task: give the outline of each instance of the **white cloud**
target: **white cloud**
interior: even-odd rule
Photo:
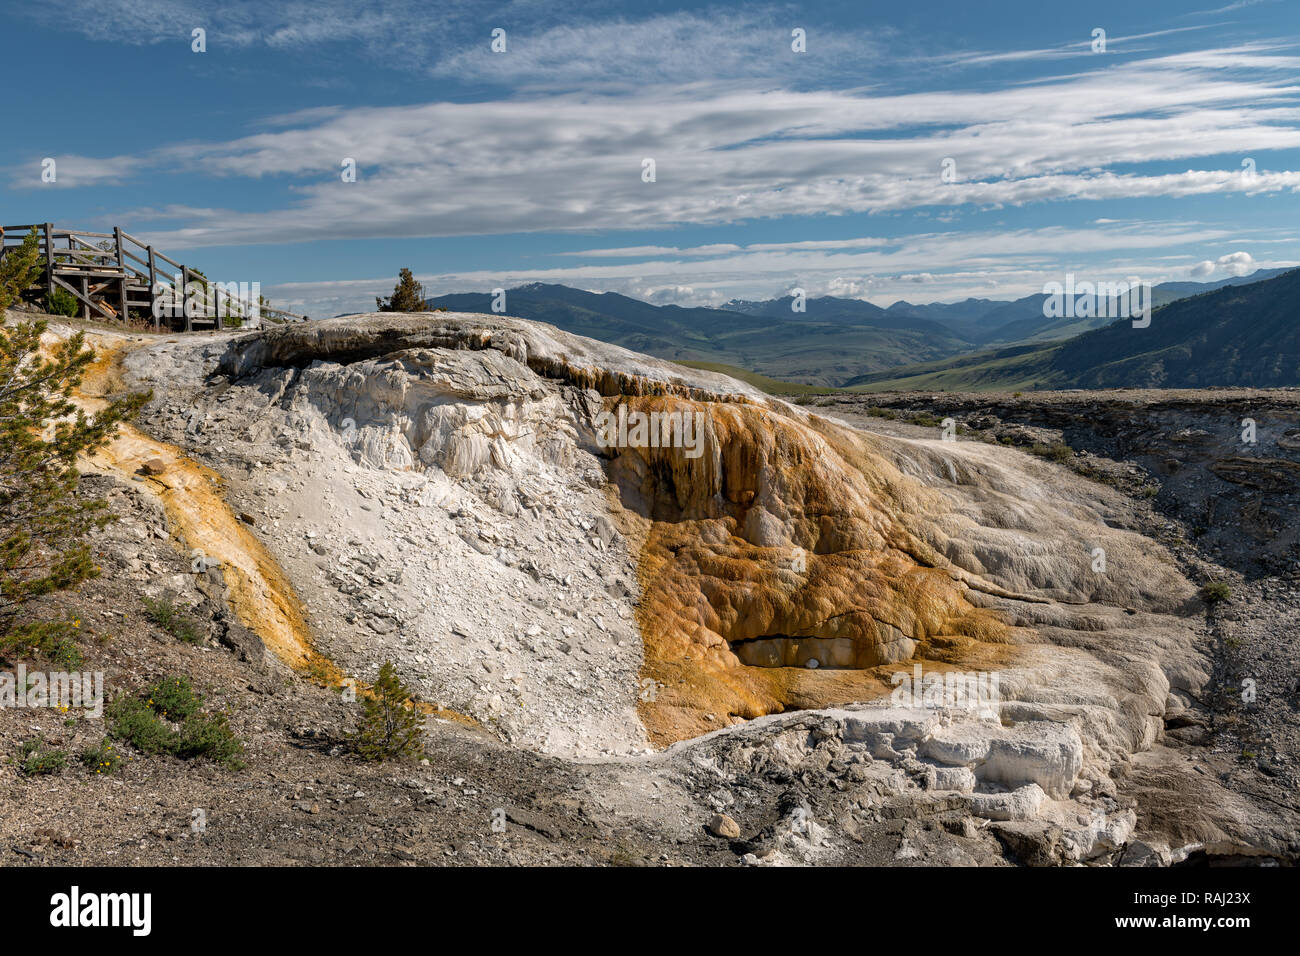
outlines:
[[[1251,274],[1260,267],[1250,252],[1238,251],[1221,256],[1216,260],[1205,260],[1197,263],[1189,269],[1189,274],[1194,278],[1206,278],[1220,271],[1229,276],[1238,277]]]
[[[483,270],[419,275],[430,296],[456,291],[481,291],[533,282],[557,283],[592,290],[617,292],[661,303],[716,306],[732,298],[764,298],[784,295],[797,285],[813,296],[828,295],[869,299],[882,307],[896,301],[956,301],[970,297],[1009,299],[1040,291],[1045,281],[1084,268],[1093,279],[1121,280],[1135,274],[1156,283],[1186,276],[1186,256],[1166,257],[1160,254],[1168,248],[1222,244],[1231,233],[1225,228],[1179,223],[1135,223],[1122,226],[935,233],[878,241],[879,247],[847,251],[830,249],[756,251],[755,245],[730,255],[710,258],[673,256],[618,263],[601,260],[555,268]],[[368,308],[375,295],[391,291],[392,277],[377,279],[280,284],[269,291],[277,306],[303,309],[316,316]]]
[[[1252,255],[1248,252],[1240,251],[1218,258],[1218,266],[1230,275],[1235,276],[1242,276],[1251,273],[1257,268]]]
[[[276,127],[230,142],[168,146],[121,164],[151,179],[175,171],[222,177],[289,177],[295,184],[281,207],[250,213],[212,209],[157,237],[175,247],[338,238],[441,236],[539,231],[645,229],[684,224],[722,224],[754,219],[963,206],[978,208],[1069,200],[1108,200],[1224,194],[1257,195],[1298,189],[1300,171],[1262,168],[1267,154],[1300,148],[1300,87],[1275,80],[1300,66],[1300,60],[1242,47],[1187,56],[1162,57],[1056,81],[983,91],[874,95],[869,92],[734,91],[710,94],[691,86],[618,95],[545,95],[477,103],[442,103],[374,109],[327,109],[276,120]],[[1194,167],[1200,157],[1260,155],[1258,173]],[[1187,163],[1182,172],[1113,171],[1112,165],[1159,162]],[[344,156],[360,164],[358,183],[342,183],[337,172]],[[959,182],[940,182],[941,161],[956,158]],[[641,159],[656,158],[657,183],[641,181]]]
[[[573,266],[435,275],[424,280],[442,291],[549,280],[669,301],[716,304],[736,295],[781,294],[797,281],[814,294],[869,296],[885,303],[909,291],[939,300],[1030,291],[1077,257],[1095,257],[1122,277],[1135,271],[1238,274],[1259,264],[1242,252],[1189,266],[1188,247],[1233,248],[1242,230],[1098,217],[1126,200],[1275,195],[1300,190],[1300,172],[1283,167],[1300,143],[1300,59],[1283,46],[1254,43],[1156,57],[1133,48],[1156,34],[1114,38],[1130,56],[1070,60],[1074,74],[943,89],[941,80],[916,85],[925,92],[893,93],[899,59],[865,34],[810,29],[808,55],[791,55],[784,8],[727,8],[605,19],[534,0],[430,8],[416,0],[329,0],[275,6],[239,0],[212,9],[164,0],[52,0],[29,13],[115,43],[186,43],[192,26],[208,24],[210,48],[309,52],[333,43],[443,78],[514,89],[504,98],[380,107],[322,106],[259,120],[256,133],[227,141],[169,144],[133,156],[61,158],[60,186],[106,186],[123,179],[165,187],[173,174],[196,182],[262,180],[257,211],[194,205],[118,213],[111,221],[153,222],[137,230],[172,252],[200,246],[537,232],[601,233],[864,213],[919,212],[938,222],[1002,207],[1059,202],[1062,220],[1093,220],[1092,227],[1024,229],[676,246],[623,244],[562,254]],[[361,307],[393,286],[390,278],[280,286],[287,306],[313,303],[313,315]],[[1055,49],[927,56],[930,67],[974,66],[994,59],[1050,62],[1083,49],[1076,40]],[[36,189],[39,155],[5,170],[13,186]],[[487,36],[497,21],[510,28],[510,53],[489,54]],[[357,183],[342,183],[338,166],[345,156],[361,164]],[[658,182],[641,182],[641,159],[656,159]],[[954,157],[959,181],[941,182],[940,163]],[[818,88],[846,74],[860,84],[851,90]],[[1111,202],[1112,206],[1080,214],[1065,203]],[[1253,176],[1238,167],[1245,155],[1259,160]]]

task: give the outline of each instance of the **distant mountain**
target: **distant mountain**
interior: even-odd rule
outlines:
[[[992,381],[1001,381],[1008,371],[1001,363],[1011,356],[1019,368],[1044,346],[1108,325],[1109,317],[1053,318],[1044,315],[1044,295],[1036,294],[1012,301],[969,299],[955,303],[912,304],[901,300],[885,309],[863,300],[828,297],[806,299],[804,311],[793,312],[791,296],[761,301],[734,300],[719,309],[650,304],[618,293],[594,293],[555,284],[532,283],[506,291],[506,314],[550,323],[565,330],[670,360],[737,367],[782,382],[834,387],[867,385],[902,374],[946,377],[959,367],[968,371],[996,353],[996,367],[986,371]],[[1279,274],[1278,270],[1208,283],[1180,282],[1157,285],[1152,292],[1157,307],[1187,295],[1224,288],[1248,286]],[[491,312],[490,293],[456,293],[429,298],[429,307],[459,311]],[[997,353],[977,351],[992,346]]]
[[[823,320],[874,323],[881,327],[925,329],[938,325],[950,334],[976,345],[1005,345],[1062,340],[1107,324],[1112,320],[1106,317],[1052,318],[1044,314],[1045,295],[1036,293],[1011,301],[970,298],[958,303],[912,304],[901,300],[884,309],[859,300],[826,297],[808,300],[806,317],[814,316]],[[1153,307],[1158,307],[1178,299],[1232,285],[1244,285],[1274,277],[1287,270],[1258,270],[1250,275],[1203,283],[1185,281],[1158,284],[1152,289]],[[728,302],[721,308],[750,315],[789,316],[791,297],[771,300]]]
[[[1048,346],[1021,345],[864,376],[849,386],[868,391],[903,389],[938,390],[1006,390],[1040,388],[1111,388],[1300,387],[1300,268],[1261,281],[1216,283],[1216,290],[1176,300],[1154,311],[1149,328],[1135,328],[1127,318]]]
[[[973,335],[973,340],[981,344],[1045,342],[1063,339],[1109,324],[1113,319],[1097,316],[1082,318],[1049,318],[1044,315],[1043,305],[1047,296],[1036,294],[1002,305],[981,319],[982,330]],[[1157,308],[1186,297],[1225,287],[1249,284],[1278,276],[1287,270],[1259,270],[1249,276],[1233,277],[1208,283],[1186,282],[1158,283],[1152,290],[1152,306]]]
[[[932,320],[944,325],[960,335],[974,341],[983,320],[993,311],[1006,303],[996,300],[969,298],[958,303],[946,303],[914,304],[901,300],[889,306],[886,312],[892,315],[905,315],[915,318]]]
[[[970,349],[971,343],[937,323],[909,316],[890,316],[882,308],[857,300],[828,298],[809,300],[805,313],[792,312],[789,299],[752,304],[752,311],[652,305],[617,293],[593,293],[558,285],[534,283],[506,291],[506,314],[550,323],[565,330],[671,360],[732,365],[787,382],[829,386],[903,364],[947,357]],[[428,306],[456,311],[491,312],[490,293],[465,293],[430,297]]]

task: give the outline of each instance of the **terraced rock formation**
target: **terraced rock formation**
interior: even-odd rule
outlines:
[[[1166,713],[1200,692],[1210,675],[1203,610],[1193,587],[1164,546],[1138,533],[1130,498],[1016,449],[982,443],[871,433],[771,398],[718,374],[694,371],[521,320],[488,315],[366,315],[234,336],[161,341],[126,357],[128,377],[157,389],[147,426],[221,473],[230,497],[304,599],[313,639],[345,672],[365,679],[385,659],[396,659],[427,701],[469,715],[510,743],[569,758],[620,758],[668,746],[665,758],[761,774],[829,759],[865,787],[916,808],[938,797],[974,827],[1016,825],[1052,862],[1112,858],[1130,841],[1138,818],[1115,781],[1136,755],[1159,751]],[[698,445],[610,440],[602,424],[617,415],[701,416]],[[973,707],[944,695],[955,686],[977,686],[993,674],[996,696]],[[1148,825],[1158,857],[1175,849]]]

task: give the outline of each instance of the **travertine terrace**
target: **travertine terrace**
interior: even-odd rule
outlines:
[[[1138,756],[1159,753],[1166,711],[1199,692],[1210,674],[1197,592],[1162,546],[1137,532],[1129,498],[1009,447],[869,432],[766,396],[744,385],[512,318],[446,313],[366,315],[250,333],[148,340],[121,350],[121,385],[156,389],[143,425],[155,441],[212,471],[214,487],[299,602],[306,644],[341,679],[369,680],[382,660],[395,660],[433,710],[474,723],[512,745],[570,760],[630,760],[622,773],[660,774],[683,762],[729,775],[844,764],[858,783],[920,812],[936,800],[979,826],[1013,827],[1054,862],[1112,859],[1136,839],[1138,813],[1115,779]],[[602,441],[597,419],[621,406],[625,412],[700,414],[703,427],[698,451]],[[916,677],[996,675],[992,707],[897,694]],[[791,825],[780,858],[810,859],[835,844],[832,831]],[[1139,835],[1154,860],[1178,851],[1158,830]]]

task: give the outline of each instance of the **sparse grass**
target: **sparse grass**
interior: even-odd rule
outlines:
[[[1206,604],[1214,605],[1229,600],[1233,594],[1230,585],[1224,581],[1213,581],[1206,584],[1200,589],[1199,596]]]
[[[47,747],[43,739],[38,737],[27,741],[21,746],[17,760],[20,771],[24,776],[32,777],[57,773],[65,767],[67,760],[67,752]]]
[[[1016,346],[890,369],[884,372],[863,376],[859,383],[847,386],[847,391],[880,392],[1004,391],[1010,389],[1029,391],[1052,385],[1061,377],[1051,369],[1051,359],[1058,346]]]
[[[608,864],[612,867],[637,867],[641,866],[641,862],[638,857],[631,852],[627,847],[620,843],[616,847],[609,857]]]
[[[147,617],[162,629],[183,643],[194,644],[200,643],[203,637],[201,625],[190,615],[166,600],[145,598],[144,602]]]
[[[735,366],[723,363],[695,361],[678,361],[676,364],[691,368],[721,373],[755,387],[768,394],[790,396],[797,395],[801,396],[832,393],[840,390],[833,387],[820,386],[783,381]]]
[[[1060,463],[1066,462],[1074,458],[1074,451],[1066,444],[1062,442],[1054,442],[1050,444],[1035,443],[1029,449],[1032,454]]]

